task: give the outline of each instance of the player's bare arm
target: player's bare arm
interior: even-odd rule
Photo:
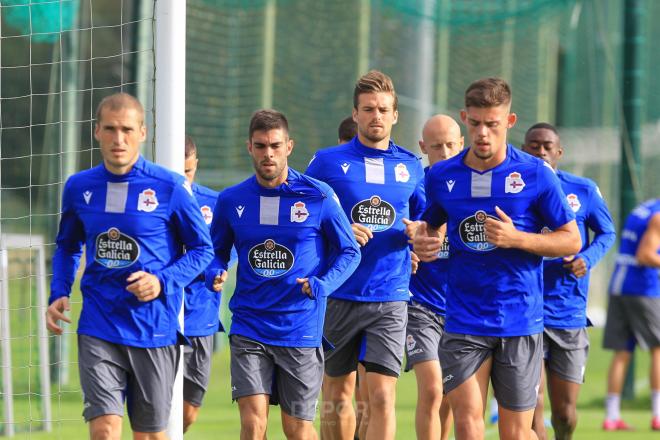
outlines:
[[[660,249],[660,214],[655,214],[649,222],[648,227],[641,239],[636,254],[637,261],[643,266],[660,267],[660,255],[658,255],[658,249]]]
[[[161,292],[161,287],[160,280],[155,275],[142,271],[138,271],[131,274],[126,281],[129,283],[125,289],[134,294],[139,301],[144,302],[150,301],[158,297]]]
[[[436,260],[438,258],[437,254],[441,249],[445,234],[444,228],[434,228],[422,221],[419,225],[417,229],[413,240],[411,240],[413,245],[413,250],[422,262],[428,262]]]
[[[46,315],[46,321],[48,330],[55,334],[60,335],[63,333],[63,329],[57,324],[60,320],[71,324],[71,320],[63,313],[70,310],[69,298],[65,296],[57,299],[47,308]]]
[[[557,228],[553,231],[545,234],[530,233],[522,231],[516,229],[511,218],[496,205],[495,210],[500,220],[488,218],[485,223],[487,241],[501,248],[517,248],[537,255],[551,257],[559,257],[577,254],[581,247],[581,237],[575,219]]]

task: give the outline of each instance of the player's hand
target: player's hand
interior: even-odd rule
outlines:
[[[416,272],[419,266],[420,260],[420,259],[415,252],[411,251],[410,254],[411,254],[411,258],[412,274],[416,274]]]
[[[413,246],[414,252],[422,262],[428,262],[436,260],[438,257],[438,253],[441,249],[443,241],[439,236],[429,234],[429,229],[427,223],[422,221],[419,225],[413,239],[409,241]]]
[[[567,270],[577,277],[579,278],[585,276],[588,271],[587,265],[584,259],[580,257],[568,256],[563,258],[564,263],[563,268]]]
[[[224,283],[227,279],[228,274],[227,271],[223,271],[220,275],[216,275],[213,282],[213,290],[218,293],[222,290]]]
[[[407,235],[409,239],[413,239],[416,231],[419,226],[420,222],[418,221],[412,221],[406,218],[403,218],[402,220],[405,226],[405,231],[406,237]]]
[[[57,324],[60,320],[71,324],[71,320],[63,313],[66,311],[70,311],[69,298],[65,296],[59,298],[49,305],[46,311],[46,323],[48,330],[55,334],[60,335],[63,333],[63,329]]]
[[[512,219],[496,205],[495,210],[500,220],[496,220],[490,217],[487,217],[485,223],[485,228],[486,240],[490,243],[501,248],[508,248],[515,247],[518,232],[514,225]]]
[[[357,223],[352,223],[351,227],[355,237],[356,241],[362,246],[366,245],[369,240],[373,238],[373,234],[371,230],[365,226],[361,224]]]
[[[310,297],[311,298],[313,298],[313,296],[310,285],[309,280],[309,278],[296,278],[296,282],[299,284],[302,284],[302,293]]]
[[[161,287],[160,280],[154,275],[150,273],[142,271],[138,271],[131,274],[126,281],[129,283],[125,289],[135,295],[138,300],[142,302],[150,301],[158,297],[161,292]]]

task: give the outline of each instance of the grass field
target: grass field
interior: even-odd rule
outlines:
[[[16,394],[14,404],[15,420],[20,423],[16,426],[16,439],[49,439],[74,440],[87,438],[87,428],[81,417],[82,401],[78,383],[77,364],[71,364],[69,386],[59,388],[54,384],[52,400],[54,422],[52,433],[40,432],[41,421],[40,400],[38,393],[38,372],[34,331],[38,317],[24,297],[13,305],[16,319],[12,320],[12,347],[15,381],[14,390]],[[648,353],[638,352],[636,359],[636,400],[623,403],[623,418],[638,429],[634,432],[620,433],[604,433],[600,428],[603,417],[603,400],[605,392],[605,381],[611,354],[601,349],[602,329],[593,328],[589,330],[592,343],[585,383],[582,388],[578,405],[579,421],[575,439],[605,439],[609,438],[642,439],[659,438],[658,434],[650,431],[650,407],[648,379],[649,360]],[[214,355],[212,375],[210,386],[197,422],[186,436],[190,440],[238,438],[240,429],[237,405],[230,402],[229,353],[225,348]],[[414,415],[416,399],[416,386],[413,373],[406,373],[400,378],[397,388],[397,439],[414,439]],[[268,438],[272,440],[283,439],[280,423],[280,407],[271,407],[268,432]],[[498,438],[496,426],[487,425],[487,438]],[[73,303],[72,322],[77,322],[80,303]],[[67,335],[72,343],[72,362],[75,362],[75,333]],[[128,439],[132,438],[126,419],[123,438]],[[78,293],[73,298],[79,301],[80,297]],[[26,284],[21,290],[30,290]],[[228,321],[225,316],[222,321],[227,325]]]

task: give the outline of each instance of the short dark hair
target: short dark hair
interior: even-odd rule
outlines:
[[[289,130],[288,122],[283,113],[272,109],[261,109],[254,112],[251,118],[249,128],[249,140],[251,140],[252,136],[255,131],[267,131],[275,129],[283,129],[288,136]]]
[[[113,111],[116,111],[127,108],[132,108],[138,111],[140,118],[140,125],[144,124],[144,109],[139,100],[131,95],[121,92],[123,93],[117,93],[104,97],[98,105],[96,111],[96,124],[100,123],[102,115],[102,111],[107,108]]]
[[[539,129],[545,129],[549,130],[555,134],[555,135],[559,136],[559,134],[555,126],[549,123],[543,122],[538,122],[530,127],[526,132],[526,137],[532,130]]]
[[[346,142],[350,140],[357,135],[357,123],[353,120],[352,115],[342,120],[338,128],[338,139],[342,142]]]
[[[196,155],[197,151],[196,145],[194,141],[191,136],[186,135],[185,140],[185,157],[186,159],[194,155]]]
[[[472,107],[483,108],[496,107],[502,105],[507,105],[511,103],[511,91],[510,87],[506,81],[500,78],[494,77],[486,77],[473,82],[469,85],[465,93],[465,108]]]
[[[387,75],[377,70],[372,70],[360,77],[355,85],[353,99],[354,108],[358,109],[359,95],[367,93],[378,93],[376,92],[390,93],[394,98],[393,106],[395,111],[398,107],[398,99],[391,78]]]

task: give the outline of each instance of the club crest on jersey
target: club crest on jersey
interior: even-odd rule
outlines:
[[[354,205],[351,211],[351,217],[353,222],[362,224],[368,228],[373,232],[381,232],[387,230],[394,224],[396,217],[396,213],[394,207],[389,203],[378,196],[374,195],[368,199],[363,200]]]
[[[151,212],[156,209],[158,205],[158,201],[156,196],[156,192],[152,189],[146,189],[139,194],[138,198],[137,211]]]
[[[112,227],[106,232],[101,233],[96,237],[95,246],[95,261],[104,266],[112,269],[128,267],[137,261],[140,253],[140,249],[136,240],[131,237],[120,232],[119,229]]]
[[[290,270],[294,263],[294,254],[286,247],[277,243],[272,239],[267,239],[262,243],[258,244],[250,249],[248,258],[250,266],[257,275],[264,277],[277,277],[285,274]]]
[[[211,208],[207,205],[203,205],[200,209],[202,216],[203,217],[206,224],[211,224],[213,217],[213,212]]]
[[[405,164],[401,163],[400,163],[395,166],[395,179],[397,182],[401,182],[403,183],[408,182],[410,178],[410,174]]]
[[[497,247],[486,240],[485,225],[486,218],[498,219],[492,215],[488,215],[485,211],[479,210],[473,215],[464,219],[459,226],[459,234],[461,239],[466,246],[472,250],[485,252],[490,251]]]
[[[572,193],[566,196],[568,204],[573,211],[573,212],[577,212],[580,208],[581,204],[577,195]]]
[[[294,203],[290,210],[290,221],[300,223],[304,222],[309,216],[309,212],[306,208],[305,203],[300,201]]]
[[[525,183],[522,178],[520,173],[516,172],[512,172],[506,177],[505,182],[505,193],[513,193],[513,194],[521,192],[525,186]]]

